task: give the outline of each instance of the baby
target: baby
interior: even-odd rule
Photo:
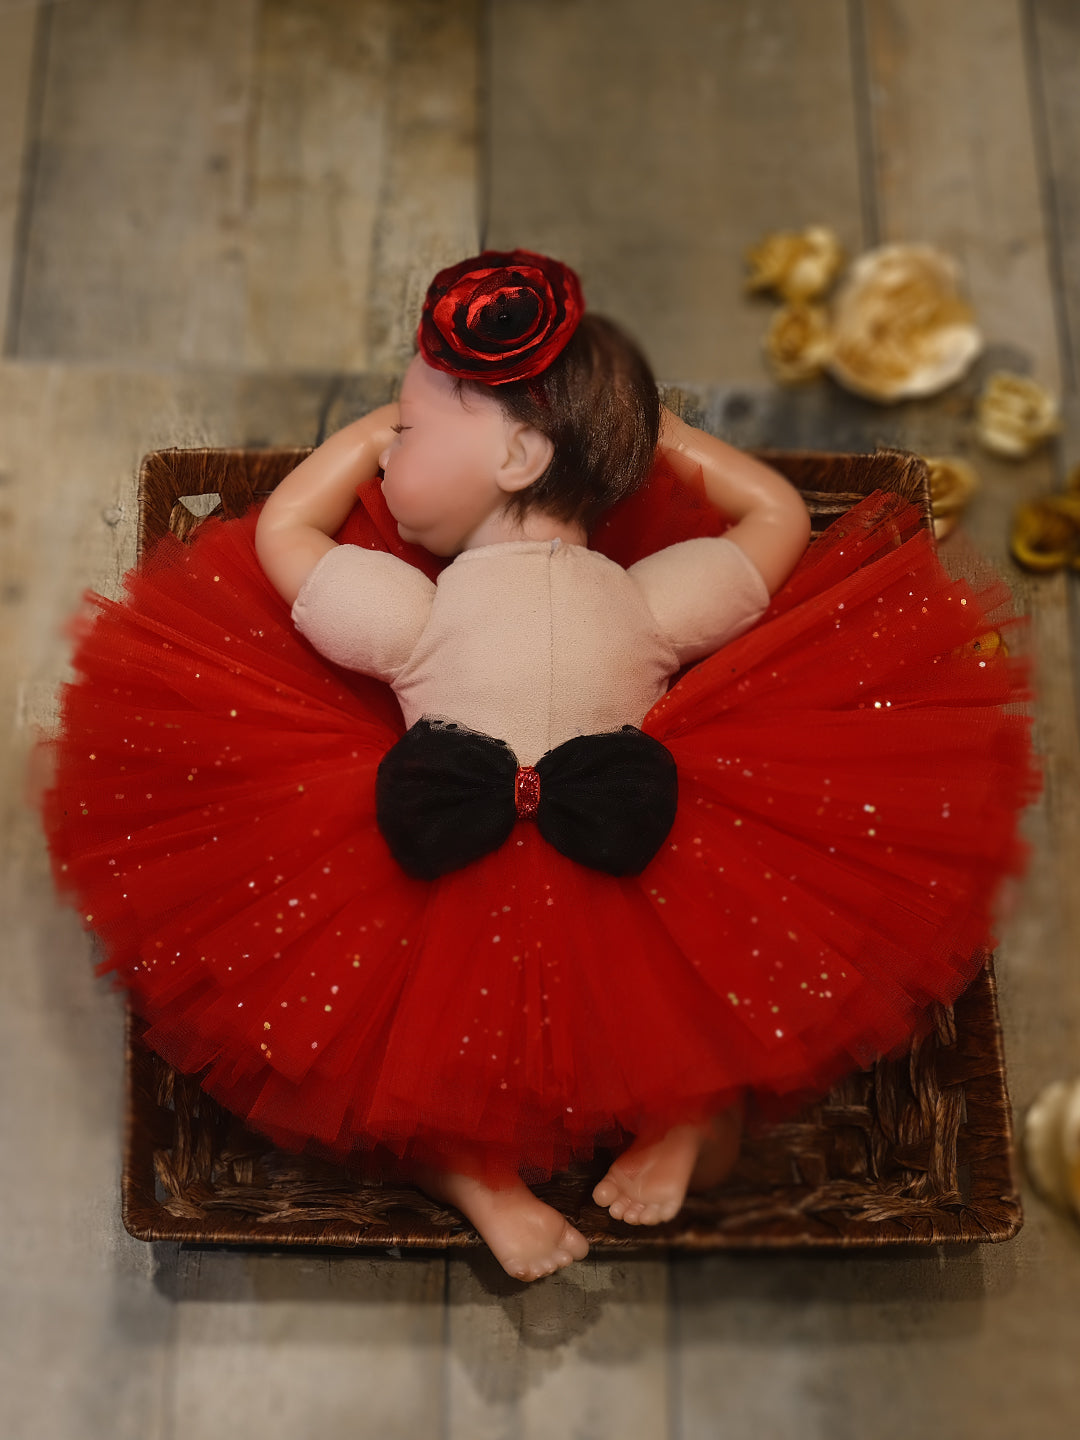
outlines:
[[[710,653],[754,624],[803,553],[810,533],[807,510],[794,488],[775,471],[662,410],[648,365],[634,344],[612,323],[582,312],[576,277],[555,262],[517,252],[476,257],[435,278],[426,304],[418,354],[406,370],[398,404],[385,406],[336,433],[284,480],[265,504],[256,530],[257,557],[304,635],[327,659],[391,683],[417,747],[438,722],[512,751],[520,817],[522,790],[545,787],[536,766],[578,737],[602,738],[640,724],[679,668]],[[685,1118],[642,1114],[635,1138],[593,1190],[595,1202],[629,1224],[656,1224],[675,1216],[689,1187],[718,1184],[735,1159],[742,1123],[737,1103],[718,1116],[703,1116],[689,1081]],[[589,1248],[580,1233],[519,1180],[492,1185],[463,1135],[456,1165],[413,1167],[417,1184],[467,1215],[510,1275],[531,1280],[581,1258]],[[601,514],[644,482],[658,447],[678,472],[701,472],[709,501],[734,522],[723,538],[685,541],[623,570],[586,547]],[[404,559],[334,543],[362,481],[382,471],[382,492],[402,540],[454,561],[434,584]],[[429,881],[475,858],[457,830],[421,817],[411,833],[391,791],[380,797],[380,824],[405,868]],[[627,860],[619,844],[633,846],[665,804],[657,798],[623,825],[623,841],[605,837],[595,868],[615,875],[642,869],[668,832],[669,815],[648,855]],[[619,812],[646,781],[631,779]],[[545,328],[543,302],[555,311]]]

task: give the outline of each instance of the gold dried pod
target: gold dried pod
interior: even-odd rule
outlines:
[[[1010,653],[1006,642],[996,629],[985,633],[957,648],[953,653],[957,655],[971,655],[983,660],[987,660],[993,657],[1006,658]]]
[[[990,451],[1011,458],[1021,459],[1031,454],[1042,442],[1060,429],[1057,402],[1049,393],[1029,378],[1000,370],[990,376],[977,403],[975,432],[980,443]]]
[[[977,473],[969,463],[957,457],[924,457],[929,470],[930,493],[935,535],[940,541],[952,532],[968,502],[980,483]]]
[[[1006,658],[1010,653],[1007,644],[998,630],[992,630],[978,637],[974,643],[975,650],[983,656],[998,655]]]
[[[750,292],[773,291],[787,301],[808,301],[823,295],[839,273],[845,256],[836,234],[828,227],[812,226],[800,232],[772,232],[746,251],[746,259],[751,271],[745,285]]]
[[[831,351],[831,340],[826,312],[823,307],[793,302],[778,309],[771,323],[765,339],[765,350],[771,368],[777,379],[785,383],[797,383],[811,379],[821,372]]]
[[[1068,565],[1076,566],[1080,553],[1080,494],[1048,497],[1021,505],[1015,514],[1011,541],[1011,554],[1022,567],[1037,573],[1049,573]]]
[[[982,348],[982,336],[973,322],[971,309],[958,294],[958,266],[949,256],[929,245],[891,244],[865,253],[855,261],[833,307],[833,350],[828,369],[837,382],[862,396],[887,403],[936,393],[962,377]]]
[[[1023,1145],[1026,1168],[1032,1184],[1043,1198],[1080,1218],[1080,1079],[1055,1081],[1043,1089],[1032,1104],[1025,1119]]]
[[[947,515],[955,513],[964,508],[980,484],[976,470],[968,462],[957,457],[924,457],[930,473],[930,490],[934,515]]]

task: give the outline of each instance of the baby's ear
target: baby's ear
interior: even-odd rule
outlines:
[[[498,476],[499,488],[508,493],[515,493],[527,488],[542,476],[550,465],[554,452],[553,441],[539,430],[523,422],[513,422],[507,426],[506,441],[506,454]]]

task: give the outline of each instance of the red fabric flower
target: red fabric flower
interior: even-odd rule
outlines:
[[[428,364],[457,377],[494,385],[530,378],[544,370],[560,353],[574,333],[585,307],[577,274],[556,260],[523,249],[509,252],[486,251],[438,273],[427,290],[418,332],[419,351]]]

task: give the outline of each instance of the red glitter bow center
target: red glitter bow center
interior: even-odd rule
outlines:
[[[533,766],[523,766],[518,768],[515,778],[515,805],[518,818],[525,820],[535,818],[538,808],[540,796],[540,776]]]

